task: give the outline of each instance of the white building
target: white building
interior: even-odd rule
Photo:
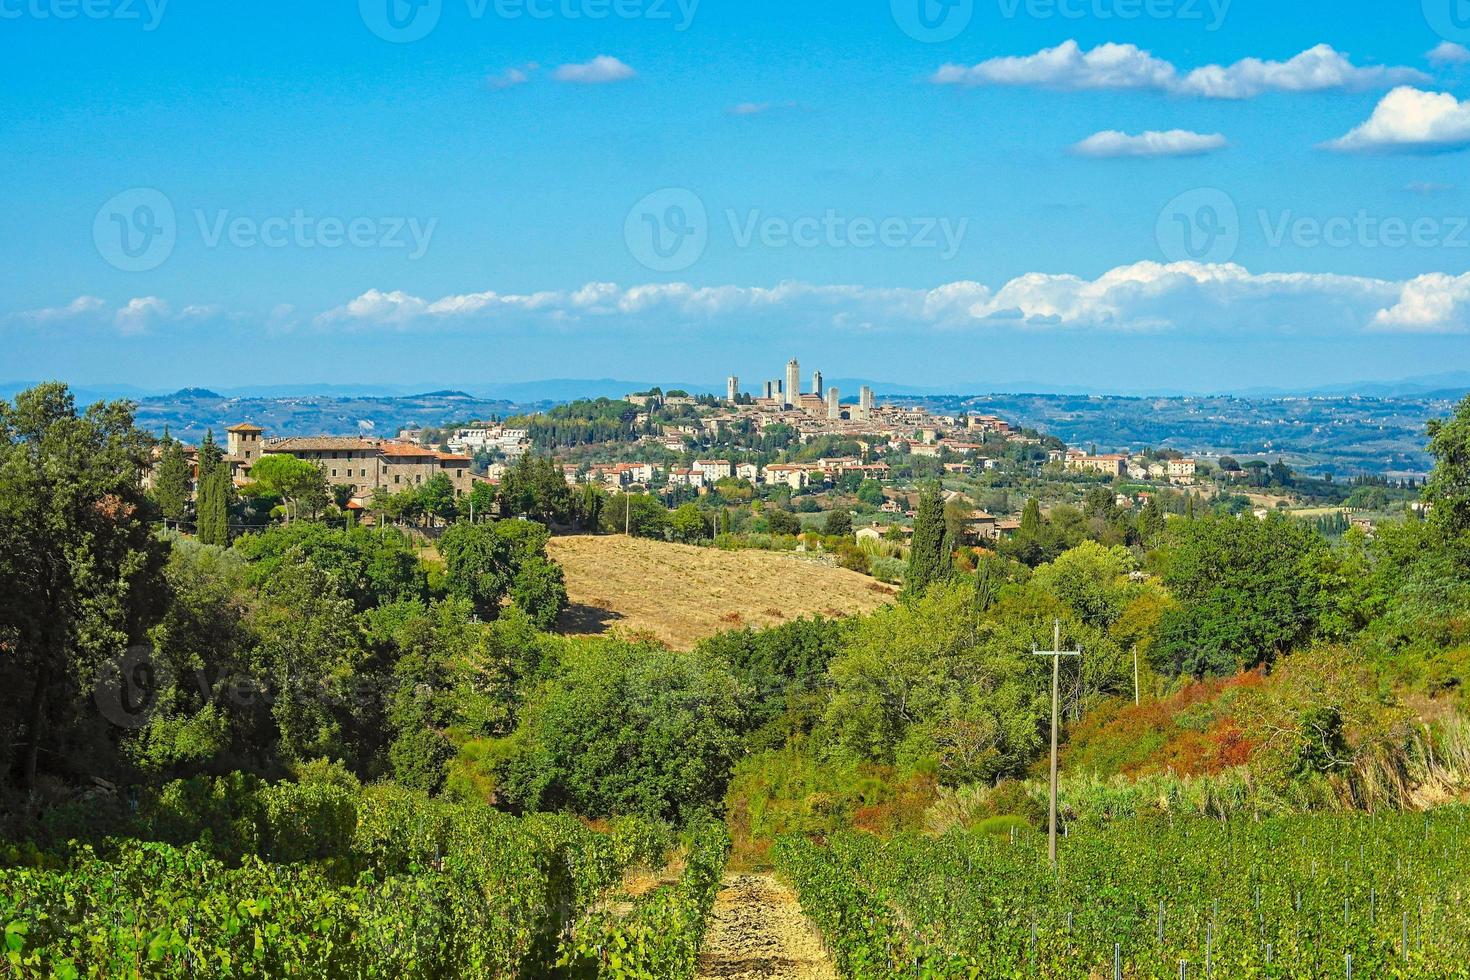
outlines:
[[[448,441],[451,452],[459,453],[498,452],[513,460],[524,454],[529,448],[529,431],[525,429],[509,429],[501,427],[474,427],[458,429]]]
[[[733,468],[731,462],[724,460],[697,460],[694,464],[694,468],[700,471],[707,482],[713,483],[720,479],[729,477],[733,475]]]

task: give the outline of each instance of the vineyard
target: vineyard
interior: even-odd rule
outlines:
[[[823,847],[800,838],[784,838],[777,847],[777,864],[796,886],[804,909],[823,932],[843,974],[850,978],[1184,978],[1470,978],[1470,910],[1465,905],[1470,869],[1464,809],[1454,808],[1427,815],[1291,817],[1259,822],[1131,822],[1066,841],[1056,875],[1047,866],[1044,838],[1026,829],[997,835],[954,832],[941,838],[902,835],[886,841],[866,835],[837,834]]]
[[[273,797],[275,805],[252,809],[182,846],[155,841],[118,840],[103,852],[82,846],[62,860],[14,849],[0,861],[41,866],[0,868],[0,921],[4,926],[4,975],[29,978],[118,977],[122,978],[339,977],[445,980],[449,978],[676,978],[693,976],[698,947],[729,845],[722,827],[703,824],[679,836],[660,824],[626,818],[599,832],[570,817],[542,815],[516,819],[479,805],[452,804],[395,789],[362,793],[284,785],[254,792],[247,803]],[[676,879],[635,898],[621,895],[624,873],[635,867],[662,867],[673,856],[684,870]],[[245,845],[288,860],[265,860],[239,850]]]

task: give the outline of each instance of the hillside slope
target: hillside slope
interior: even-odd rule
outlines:
[[[759,551],[727,551],[615,535],[553,537],[547,551],[564,569],[571,607],[558,624],[558,631],[576,636],[614,631],[627,635],[647,634],[675,649],[688,649],[707,636],[743,625],[765,628],[807,615],[840,616],[871,611],[892,600],[893,590],[864,575],[785,554]]]

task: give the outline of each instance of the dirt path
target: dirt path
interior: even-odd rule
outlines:
[[[727,877],[716,901],[699,963],[698,980],[729,978],[736,980],[838,980],[837,973],[821,944],[818,932],[803,915],[794,893],[771,874],[752,874]]]

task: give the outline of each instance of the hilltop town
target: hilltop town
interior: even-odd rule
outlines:
[[[330,520],[416,526],[430,532],[461,516],[504,517],[532,514],[570,531],[613,531],[682,542],[793,552],[892,582],[899,582],[922,488],[939,486],[953,542],[960,547],[1013,551],[1060,550],[1091,526],[1110,525],[1119,543],[1140,537],[1139,527],[1206,508],[1232,513],[1286,510],[1335,534],[1355,525],[1371,532],[1376,522],[1414,506],[1414,482],[1364,477],[1343,483],[1298,473],[1284,462],[1157,449],[1101,453],[988,412],[936,412],[923,405],[879,398],[865,385],[848,400],[815,369],[808,377],[793,357],[781,374],[749,391],[732,375],[722,397],[661,387],[440,427],[405,428],[389,438],[366,435],[276,435],[250,420],[229,425],[218,452],[228,467],[231,499],[227,522],[235,533],[305,512]],[[188,501],[169,518],[187,530],[198,523],[198,447],[179,445],[192,475]],[[283,477],[281,457],[297,466]],[[1026,528],[1028,504],[1037,511]],[[170,449],[156,450],[159,466]]]

